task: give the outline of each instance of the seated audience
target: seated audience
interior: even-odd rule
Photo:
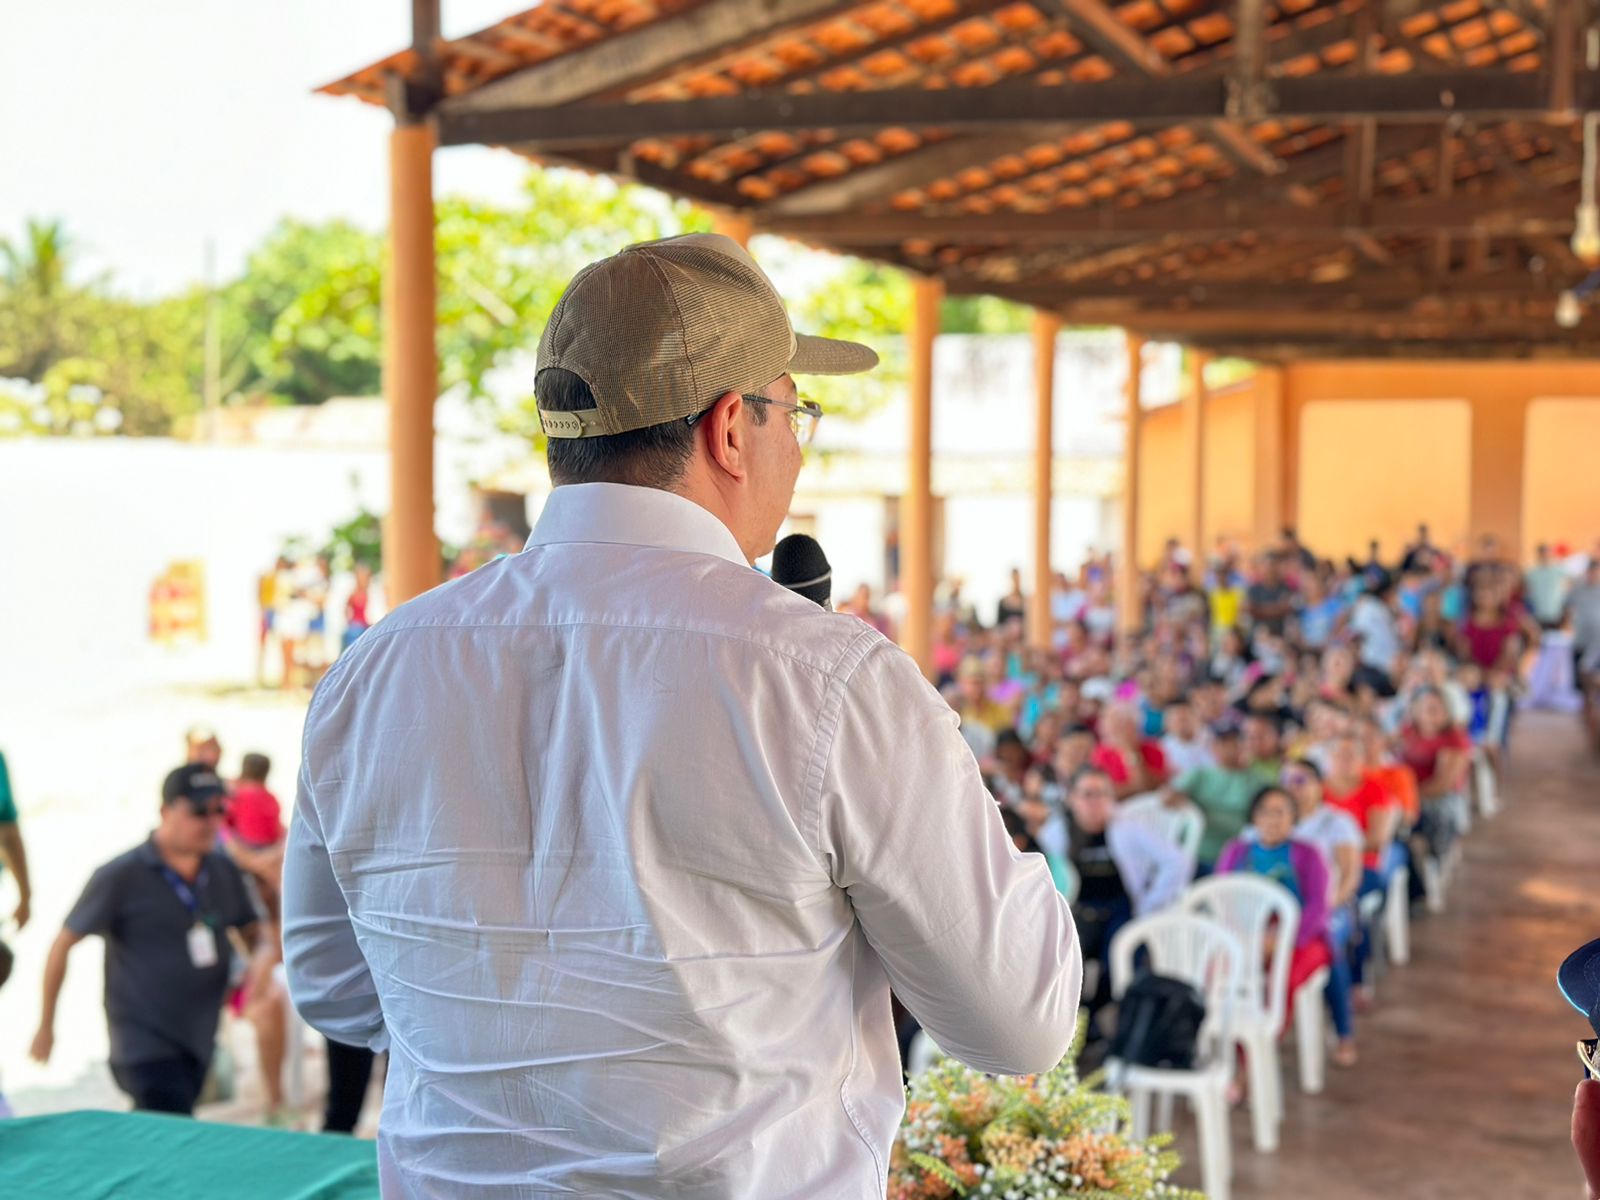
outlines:
[[[1119,799],[1157,789],[1166,782],[1168,774],[1165,758],[1158,743],[1143,735],[1141,714],[1134,704],[1119,702],[1108,707],[1101,719],[1099,731],[1100,742],[1091,756],[1091,762],[1106,772],[1113,782]]]
[[[1183,697],[1169,704],[1163,711],[1164,734],[1159,744],[1169,770],[1175,777],[1191,770],[1214,765],[1215,760],[1210,747],[1210,741],[1200,720],[1194,704],[1189,698]]]
[[[1283,785],[1294,801],[1296,813],[1294,837],[1318,848],[1329,874],[1328,938],[1331,960],[1326,994],[1338,1041],[1333,1057],[1336,1066],[1354,1066],[1357,1057],[1352,1010],[1353,976],[1351,949],[1357,926],[1354,902],[1362,880],[1362,852],[1365,842],[1359,826],[1349,814],[1325,802],[1324,784],[1317,766],[1307,758],[1290,762],[1283,770]]]
[[[1269,779],[1247,763],[1241,732],[1236,724],[1223,724],[1213,730],[1213,750],[1217,764],[1188,771],[1175,781],[1167,796],[1168,804],[1193,803],[1204,816],[1205,826],[1198,854],[1200,873],[1207,873],[1212,869],[1225,844],[1239,836],[1247,823],[1250,805],[1254,796]]]
[[[1276,783],[1259,788],[1248,809],[1248,820],[1254,836],[1233,838],[1225,847],[1217,863],[1217,874],[1240,872],[1259,875],[1280,884],[1293,895],[1300,908],[1300,920],[1292,953],[1288,987],[1291,1000],[1299,986],[1319,969],[1330,964],[1331,956],[1327,938],[1329,875],[1320,852],[1312,844],[1295,836],[1296,808],[1292,797]],[[1268,957],[1276,949],[1269,935]]]
[[[1105,770],[1092,766],[1081,769],[1070,783],[1064,826],[1064,855],[1079,885],[1072,907],[1085,960],[1101,964],[1096,989],[1085,1001],[1092,1016],[1110,1000],[1108,952],[1112,937],[1131,918],[1164,908],[1177,900],[1189,880],[1190,866],[1180,848],[1137,820],[1118,820],[1114,785]]]

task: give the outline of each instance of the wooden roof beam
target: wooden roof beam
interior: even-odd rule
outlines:
[[[1042,277],[1008,283],[983,283],[962,279],[946,281],[949,295],[985,294],[999,286],[1011,297],[1070,315],[1081,305],[1082,310],[1119,304],[1147,314],[1157,305],[1162,310],[1181,311],[1180,305],[1192,304],[1231,309],[1276,308],[1288,304],[1320,310],[1364,306],[1409,306],[1436,298],[1453,302],[1488,300],[1555,300],[1560,285],[1517,269],[1478,277],[1460,277],[1445,281],[1430,281],[1404,271],[1354,276],[1336,283],[1317,284],[1302,280],[1208,281],[1202,278],[1175,282],[1153,282],[1122,285],[1094,282],[1071,285],[1068,292],[1061,281]]]
[[[957,139],[907,153],[873,166],[859,168],[840,178],[816,181],[771,203],[765,211],[796,215],[856,207],[860,204],[900,190],[917,187],[943,177],[976,161],[988,161],[1073,132],[1072,125],[1052,130],[1036,130],[1033,134]],[[1354,22],[1348,14],[1318,20],[1307,27],[1302,13],[1295,20],[1269,29],[1269,52],[1277,62],[1320,51],[1348,39]],[[1221,69],[1208,68],[1179,74],[1179,78],[1222,78]],[[1393,0],[1398,5],[1414,11],[1423,0]],[[1286,24],[1292,31],[1274,40],[1271,35]]]
[[[1229,236],[1250,233],[1324,234],[1342,236],[1352,232],[1376,235],[1425,234],[1447,231],[1465,236],[1483,229],[1505,236],[1559,235],[1572,229],[1574,205],[1571,197],[1559,195],[1536,197],[1457,197],[1447,200],[1376,201],[1369,206],[1359,227],[1342,206],[1305,207],[1293,204],[1211,200],[1166,207],[1158,203],[1122,209],[1087,208],[1030,215],[1008,211],[937,216],[843,213],[803,217],[766,216],[761,222],[764,230],[800,237],[812,237],[844,245],[894,245],[914,239],[1007,243],[1052,242],[1069,238],[1083,241],[1127,239],[1131,235]]]
[[[930,128],[983,130],[1093,125],[1116,121],[1155,126],[1225,119],[1228,91],[1221,80],[1179,77],[1052,86],[1029,84],[940,89],[912,88],[844,93],[759,92],[704,100],[626,104],[578,105],[555,109],[542,105],[492,111],[462,111],[443,106],[437,115],[441,145],[523,143],[546,149],[656,137],[739,136],[754,130]],[[1273,112],[1278,119],[1436,121],[1454,114],[1549,120],[1550,79],[1535,73],[1479,70],[1417,75],[1326,75],[1278,80],[1271,84]],[[1600,71],[1582,70],[1573,84],[1572,95],[1581,106],[1600,108]]]
[[[1127,25],[1101,0],[1036,0],[1039,4],[1063,18],[1085,43],[1120,69],[1157,79],[1172,78],[1175,74],[1171,63],[1138,32]],[[1251,137],[1247,129],[1233,119],[1208,122],[1213,140],[1233,159],[1265,174],[1274,174],[1283,167],[1280,161]],[[1263,0],[1242,0],[1259,6]]]
[[[1241,358],[1266,363],[1300,363],[1318,358],[1415,359],[1441,358],[1454,360],[1537,359],[1567,360],[1600,358],[1600,339],[1589,337],[1578,341],[1567,334],[1558,342],[1532,334],[1526,337],[1495,340],[1465,338],[1461,340],[1360,337],[1243,339],[1226,335],[1179,339],[1222,357]]]

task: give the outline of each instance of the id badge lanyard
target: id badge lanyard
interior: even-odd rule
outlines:
[[[216,965],[218,958],[215,936],[210,928],[200,916],[199,892],[205,888],[207,877],[206,870],[203,865],[192,886],[168,866],[162,865],[162,872],[169,885],[193,918],[193,922],[187,936],[189,954],[193,966],[199,969],[206,969]]]

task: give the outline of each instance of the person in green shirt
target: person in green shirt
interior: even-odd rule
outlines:
[[[1212,746],[1217,765],[1192,769],[1178,778],[1166,793],[1166,802],[1174,808],[1191,801],[1201,812],[1206,820],[1197,857],[1202,871],[1209,873],[1228,841],[1240,835],[1248,821],[1249,808],[1256,793],[1273,780],[1248,763],[1241,732],[1238,725],[1230,722],[1214,729]]]
[[[16,878],[19,891],[19,902],[13,914],[18,930],[28,923],[31,910],[31,887],[25,848],[18,823],[18,816],[4,755],[0,753],[0,867],[9,868]]]

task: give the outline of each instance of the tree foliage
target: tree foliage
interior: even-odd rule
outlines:
[[[254,249],[238,279],[146,303],[118,296],[105,278],[78,280],[72,240],[58,222],[30,221],[18,239],[0,245],[0,432],[163,434],[182,431],[203,404],[207,315],[215,321],[221,350],[219,388],[224,403],[316,404],[336,395],[373,395],[381,389],[384,238],[343,220],[314,223],[285,219]],[[437,339],[442,389],[460,388],[475,398],[490,394],[493,368],[533,349],[564,285],[583,265],[631,243],[709,227],[708,214],[653,192],[563,170],[530,170],[521,202],[508,208],[452,196],[437,203]],[[910,313],[910,281],[894,269],[855,259],[827,259],[766,238],[756,248],[789,300],[798,329],[869,341],[883,353],[886,367],[866,379],[805,381],[804,388],[840,415],[860,415],[880,403],[905,379],[899,342]],[[946,331],[1005,332],[1026,327],[1026,313],[995,300],[960,298],[946,302],[942,318]],[[536,430],[531,397],[506,397],[503,424],[522,433]]]

